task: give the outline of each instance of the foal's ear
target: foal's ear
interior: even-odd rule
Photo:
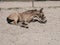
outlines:
[[[39,10],[41,14],[43,12],[43,8],[42,8]]]

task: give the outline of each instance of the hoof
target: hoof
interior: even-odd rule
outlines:
[[[37,22],[38,20],[35,19],[33,22]]]
[[[26,23],[22,23],[24,25],[28,25]]]
[[[22,25],[21,27],[26,28],[30,28]]]
[[[22,25],[21,27],[26,27]]]
[[[30,27],[25,27],[28,28]]]
[[[46,20],[44,21],[39,21],[40,23],[44,23],[44,24],[48,21]]]

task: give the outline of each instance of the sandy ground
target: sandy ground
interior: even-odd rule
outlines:
[[[0,13],[0,45],[60,45],[60,8],[44,8],[44,10],[43,10],[45,14],[45,16],[46,16],[48,21],[47,22],[46,24],[41,24],[37,22],[33,23],[30,23],[29,25],[29,29],[22,28],[19,26],[15,25],[11,25],[6,22],[6,20],[7,16],[13,12],[17,11],[15,10],[1,10]],[[20,9],[20,12],[24,10],[22,9]]]

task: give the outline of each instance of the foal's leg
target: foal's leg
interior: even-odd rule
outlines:
[[[26,25],[21,25],[21,27],[26,28],[30,28]]]
[[[27,25],[27,23],[23,22],[22,23],[23,25]]]
[[[32,22],[39,22],[41,19],[37,16],[35,16],[32,20]]]
[[[22,23],[21,27],[28,28],[29,28],[27,23],[26,22],[22,22]]]

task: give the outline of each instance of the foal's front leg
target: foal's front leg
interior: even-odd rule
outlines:
[[[32,21],[33,22],[39,22],[39,24],[41,19],[37,16],[33,18]]]

